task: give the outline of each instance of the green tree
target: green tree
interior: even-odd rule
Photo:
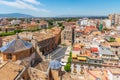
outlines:
[[[67,73],[68,72],[71,70],[71,66],[69,62],[68,65],[67,63],[65,67],[64,65],[64,69]]]
[[[53,26],[48,26],[48,30],[49,29],[53,28]]]
[[[72,52],[69,53],[70,58],[72,58]]]
[[[115,38],[111,37],[109,41],[110,42],[115,42]]]
[[[63,26],[63,23],[58,23],[58,26],[61,27]]]
[[[48,20],[48,24],[49,26],[53,26],[53,20]]]
[[[70,56],[68,59],[68,63],[71,63],[71,59],[72,60]]]
[[[14,30],[14,33],[18,33],[23,32],[23,30]]]
[[[40,23],[40,21],[38,20],[35,21],[38,23]]]

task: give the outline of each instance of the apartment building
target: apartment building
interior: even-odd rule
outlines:
[[[111,19],[112,25],[118,26],[116,25],[120,25],[120,14],[110,14],[109,17],[110,21]]]
[[[99,49],[99,54],[100,56],[103,60],[103,66],[107,66],[106,67],[110,66],[114,66],[118,67],[119,65],[119,58],[114,54],[113,53],[110,49],[102,46],[100,46]]]
[[[74,36],[73,32],[74,34],[72,27],[70,26],[66,27],[65,28],[61,33],[61,44],[69,45],[73,45],[72,44],[74,40]]]
[[[114,68],[112,69],[108,69],[108,79],[111,80],[120,80],[120,69],[118,68]]]
[[[39,25],[39,29],[47,29],[48,27],[48,23],[46,21],[42,20],[43,21],[40,21]]]
[[[116,55],[120,57],[120,43],[118,42],[112,42],[111,44],[110,42],[111,49],[115,55]]]

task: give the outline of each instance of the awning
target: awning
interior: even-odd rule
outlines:
[[[88,60],[84,57],[77,57],[78,60],[82,60],[85,61]]]
[[[91,48],[91,51],[94,52],[98,52],[98,48]]]
[[[72,54],[72,58],[77,58],[77,55],[76,54]]]

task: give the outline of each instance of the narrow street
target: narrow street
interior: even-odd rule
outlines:
[[[52,60],[56,59],[56,60],[60,61],[62,57],[64,57],[66,49],[68,48],[66,47],[59,47],[57,50],[53,51],[50,55]]]

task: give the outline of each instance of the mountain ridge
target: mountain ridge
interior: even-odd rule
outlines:
[[[8,13],[6,14],[0,14],[0,18],[19,18],[30,17],[34,17],[31,15],[19,13]]]

